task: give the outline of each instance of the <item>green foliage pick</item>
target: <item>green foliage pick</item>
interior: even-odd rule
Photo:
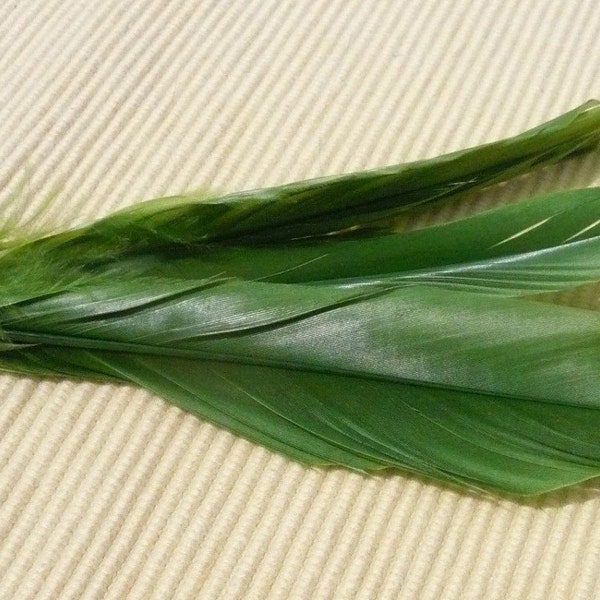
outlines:
[[[445,201],[594,147],[600,139],[600,103],[592,102],[515,138],[424,161],[366,172],[211,198],[183,196],[150,201],[80,228],[32,240],[6,242],[0,256],[0,368],[8,372],[131,382],[144,387],[184,409],[287,456],[312,465],[342,465],[362,472],[397,467],[470,488],[531,495],[573,484],[600,475],[600,315],[592,308],[577,307],[561,292],[600,280],[600,189],[585,189],[547,195],[405,233],[394,229],[394,218],[432,202]]]

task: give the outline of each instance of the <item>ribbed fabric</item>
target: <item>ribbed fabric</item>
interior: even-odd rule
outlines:
[[[600,4],[595,0],[218,0],[104,0],[98,3],[75,0],[4,1],[0,3],[0,227],[8,229],[31,222],[43,230],[85,221],[146,198],[193,189],[237,190],[431,156],[520,132],[600,94]],[[590,599],[600,597],[600,492],[593,483],[528,502],[478,497],[402,475],[369,477],[342,471],[305,468],[185,414],[144,391],[129,387],[42,381],[3,375],[0,379],[0,600],[91,599],[445,599]],[[549,189],[591,185],[600,181],[600,162],[597,153],[564,166],[554,167],[469,200],[427,212],[415,226]]]

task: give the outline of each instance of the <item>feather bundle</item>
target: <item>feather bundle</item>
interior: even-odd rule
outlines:
[[[77,229],[26,241],[6,243],[0,257],[0,369],[26,374],[134,382],[184,409],[294,459],[313,465],[341,465],[361,471],[400,468],[463,486],[529,495],[567,486],[600,474],[600,314],[593,309],[574,306],[562,292],[600,280],[600,188],[546,195],[446,223],[408,232],[399,230],[395,218],[428,203],[448,200],[594,147],[600,139],[600,104],[591,102],[544,125],[510,139],[434,159],[372,171],[211,198],[181,196],[150,201]]]

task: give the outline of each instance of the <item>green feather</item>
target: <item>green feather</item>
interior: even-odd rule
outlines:
[[[362,472],[398,467],[466,487],[534,495],[600,475],[600,313],[549,299],[548,292],[561,292],[600,280],[600,189],[578,190],[547,195],[412,232],[395,231],[387,218],[428,202],[455,196],[595,145],[600,135],[600,107],[592,103],[513,139],[410,165],[198,201],[188,197],[158,200],[112,215],[87,227],[8,246],[0,256],[0,369],[21,373],[132,382],[153,391],[182,408],[296,460],[315,465],[342,465]]]

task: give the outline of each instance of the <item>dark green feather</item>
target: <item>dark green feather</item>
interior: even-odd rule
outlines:
[[[387,218],[425,203],[453,197],[595,145],[600,134],[600,108],[594,102],[511,140],[403,166],[199,201],[186,197],[159,200],[127,210],[80,229],[10,246],[0,255],[0,368],[13,372],[132,382],[141,385],[183,408],[297,460],[314,465],[340,465],[363,471],[401,467],[459,485],[533,495],[600,475],[600,312],[548,301],[547,293],[568,290],[600,280],[600,188],[547,195],[413,232],[397,232]]]

